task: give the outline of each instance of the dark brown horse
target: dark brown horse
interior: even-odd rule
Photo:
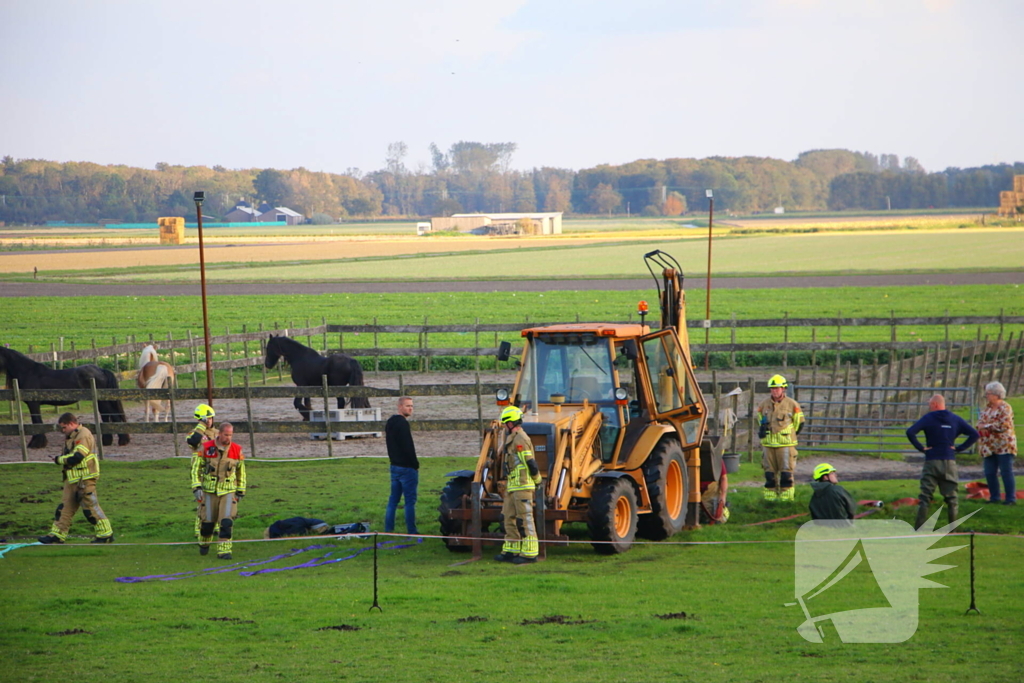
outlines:
[[[113,373],[94,365],[84,365],[61,370],[54,370],[12,349],[0,347],[0,372],[6,373],[8,389],[13,387],[12,380],[17,379],[21,390],[42,389],[90,389],[90,379],[95,379],[97,389],[115,389],[119,387],[118,382]],[[100,400],[97,407],[103,422],[112,423],[126,423],[126,418],[121,400]],[[40,400],[34,401],[25,400],[33,424],[42,424],[41,405],[63,406],[72,404],[77,401]],[[47,444],[46,434],[35,434],[27,446],[31,448],[44,448]],[[127,445],[130,440],[130,434],[119,434],[118,445]],[[103,433],[103,445],[112,445],[112,434]]]
[[[270,335],[266,347],[265,366],[269,369],[274,368],[280,358],[284,357],[291,367],[291,377],[296,386],[322,386],[322,375],[327,375],[329,386],[364,386],[362,367],[355,359],[343,354],[335,354],[325,357],[313,349],[285,336]],[[293,403],[306,422],[310,420],[311,401],[309,397],[295,397]],[[351,408],[366,408],[371,407],[366,397],[354,397],[351,401]],[[337,403],[339,410],[345,408],[345,397],[337,397]]]

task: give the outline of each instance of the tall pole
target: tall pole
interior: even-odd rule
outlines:
[[[197,214],[197,221],[199,240],[199,247],[201,278],[201,293],[203,314],[205,357],[207,388],[207,402],[212,408],[213,404],[213,376],[211,366],[211,359],[210,336],[208,317],[207,294],[205,272],[204,242],[201,207],[205,197],[205,192],[195,192],[194,197]]]
[[[710,316],[711,304],[711,283],[712,261],[712,237],[713,215],[713,193],[710,189],[706,191],[706,195],[709,199],[710,208],[709,213],[708,258],[706,280],[706,314],[704,323],[705,331],[704,371],[708,371],[710,353],[708,349],[711,320]]]

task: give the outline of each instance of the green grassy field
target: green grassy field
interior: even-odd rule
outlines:
[[[5,680],[137,681],[240,680],[469,681],[502,674],[521,679],[581,681],[776,681],[782,678],[821,681],[1017,681],[1022,659],[1018,646],[1024,630],[1016,614],[1024,602],[1024,573],[1018,560],[1024,540],[1003,536],[977,536],[977,603],[983,615],[962,616],[970,601],[967,551],[960,550],[942,561],[956,567],[931,577],[949,589],[920,591],[920,627],[905,644],[808,644],[795,631],[804,616],[793,603],[793,544],[800,519],[747,528],[740,525],[805,511],[809,488],[800,485],[796,503],[767,508],[755,487],[739,487],[730,496],[733,515],[727,525],[678,534],[675,541],[772,541],[766,544],[638,546],[622,556],[598,557],[586,543],[552,549],[545,563],[520,568],[488,560],[453,567],[468,556],[449,553],[434,539],[400,550],[380,550],[378,561],[379,612],[369,611],[373,598],[372,553],[327,566],[242,577],[236,572],[133,584],[116,583],[115,578],[197,571],[217,566],[217,561],[198,556],[194,545],[142,545],[191,540],[192,518],[186,460],[105,464],[98,492],[122,545],[92,547],[77,539],[65,546],[18,548],[0,559],[1,654]],[[332,523],[365,520],[380,530],[387,489],[386,460],[359,459],[316,463],[249,463],[250,488],[237,523],[237,538],[258,538],[272,520],[295,515],[318,516]],[[48,465],[5,465],[6,483],[0,495],[3,533],[9,537],[44,533],[60,490],[56,468]],[[446,472],[466,465],[466,459],[424,459],[417,518],[424,534],[436,531],[434,504]],[[967,525],[975,531],[1021,532],[1017,509],[984,507]],[[916,494],[916,481],[847,483],[854,497],[893,499]],[[312,542],[293,539],[274,543],[236,543],[235,559],[248,565]],[[353,541],[260,566],[277,569],[334,552],[340,558],[369,545],[366,541]],[[837,592],[834,610],[862,607],[856,590]],[[908,520],[913,507],[876,513]],[[559,616],[572,623],[523,623]],[[938,542],[939,546],[964,544],[965,538]],[[71,532],[87,533],[80,517]],[[964,501],[964,515],[980,506]],[[585,541],[579,528],[569,533]]]
[[[245,324],[251,332],[259,325],[289,327],[319,324],[322,318],[333,324],[372,324],[375,317],[380,324],[452,324],[529,322],[560,322],[580,320],[624,320],[635,313],[637,300],[646,299],[654,306],[653,291],[483,292],[232,296],[212,296],[208,298],[211,333],[240,332]],[[1024,299],[1019,285],[964,285],[950,286],[797,288],[764,290],[714,290],[712,318],[751,318],[780,317],[787,312],[791,318],[830,316],[916,316],[1024,314]],[[100,347],[128,335],[181,338],[202,331],[202,309],[198,297],[88,297],[75,298],[72,314],[65,312],[67,301],[56,297],[16,297],[4,299],[3,342],[24,351],[30,343],[41,351],[63,336],[68,349],[72,339],[79,346],[88,346],[94,338]],[[943,340],[944,327],[899,329],[898,340]],[[843,339],[888,340],[889,328],[843,328]],[[782,330],[752,328],[738,331],[738,342],[782,340]],[[466,346],[473,334],[430,335],[431,346]],[[703,290],[692,290],[687,296],[690,318],[702,315],[705,305]],[[347,334],[345,347],[373,346],[372,336]],[[952,326],[949,333],[953,339],[975,338],[977,328]],[[380,339],[380,344],[415,345],[415,335]],[[791,341],[809,341],[810,329],[790,329]],[[820,328],[816,339],[823,341],[835,338],[835,328]],[[729,341],[729,329],[713,330],[711,341]],[[981,334],[997,334],[999,326],[986,326]],[[510,342],[519,336],[508,334]]]
[[[692,237],[605,245],[574,245],[557,242],[550,247],[458,254],[404,256],[315,261],[315,246],[310,247],[311,261],[294,264],[243,263],[218,265],[208,269],[207,280],[216,282],[391,280],[526,278],[619,278],[644,276],[642,255],[658,247],[678,257],[685,273],[700,277],[706,272],[707,254],[705,243]],[[986,270],[1018,270],[1024,262],[1024,231],[1013,229],[928,233],[906,232],[879,233],[724,236],[715,241],[713,255],[714,272],[717,276],[808,274],[977,271]],[[118,282],[149,281],[183,282],[197,279],[197,266],[130,269],[83,270],[75,274],[45,272],[41,275],[50,279]]]

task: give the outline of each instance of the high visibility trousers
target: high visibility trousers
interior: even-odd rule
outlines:
[[[57,509],[54,520],[49,534],[65,541],[75,514],[81,506],[84,515],[89,522],[93,526],[96,538],[107,538],[113,535],[111,524],[99,504],[96,492],[96,479],[88,479],[73,483],[65,483],[61,502]]]
[[[788,489],[792,489],[794,482],[793,475],[797,458],[797,450],[795,446],[789,446],[775,447],[763,446],[762,466],[765,473],[765,489],[775,489],[778,493],[778,498],[793,500]]]
[[[237,506],[235,502],[233,493],[218,495],[210,493],[204,493],[204,500],[205,516],[201,527],[199,543],[202,546],[209,546],[212,542],[215,528],[219,525],[217,553],[222,554],[230,553],[232,548],[232,533],[233,521],[237,513]]]
[[[201,539],[201,528],[202,524],[205,519],[205,498],[206,494],[204,493],[203,499],[197,502],[196,515],[194,523],[194,533],[198,541]],[[215,524],[213,534],[217,534],[219,530],[219,524]]]
[[[533,512],[533,490],[520,490],[522,491],[506,492],[501,513],[504,515],[505,539],[502,550],[507,553],[514,554],[520,554],[526,557],[537,557],[539,550],[538,541]]]

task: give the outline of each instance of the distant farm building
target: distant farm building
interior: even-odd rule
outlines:
[[[1004,191],[1000,192],[1000,205],[998,211],[998,215],[1003,216],[1016,217],[1018,214],[1018,207],[1024,207],[1024,175],[1016,175],[1014,178],[1014,187],[1012,191]]]
[[[462,232],[481,234],[515,235],[515,234],[552,235],[562,233],[562,212],[540,212],[530,213],[456,214],[450,217],[433,217],[430,223],[430,231],[456,230]]]
[[[247,202],[239,201],[231,211],[224,215],[223,222],[282,222],[288,225],[298,225],[304,222],[304,215],[286,207],[274,207],[266,203],[255,209]]]

